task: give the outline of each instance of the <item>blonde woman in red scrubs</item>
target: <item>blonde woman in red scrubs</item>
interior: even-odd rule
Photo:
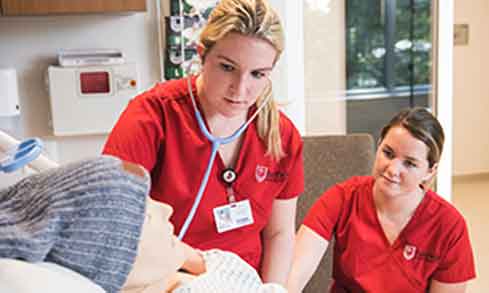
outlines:
[[[279,111],[271,92],[270,74],[283,49],[283,29],[277,14],[265,0],[222,0],[213,11],[201,34],[198,50],[202,63],[201,72],[195,76],[161,83],[132,100],[117,122],[107,141],[103,152],[143,166],[150,172],[152,180],[151,197],[172,207],[174,212],[170,219],[175,228],[175,233],[191,246],[203,250],[215,248],[234,252],[256,269],[265,282],[285,283],[292,258],[297,196],[303,192],[302,139],[291,121]],[[250,123],[243,133],[229,143],[220,145],[216,152],[203,127],[214,137],[228,137],[248,121]],[[197,195],[208,164],[210,168],[208,180],[192,221],[188,222]],[[184,264],[184,268],[192,272],[193,265]],[[209,160],[212,154],[217,154],[214,161]]]
[[[401,112],[382,129],[372,176],[353,177],[328,189],[311,208],[297,234],[293,264],[288,281],[289,293],[299,292],[303,289],[315,270],[330,241],[334,237],[333,283],[331,288],[324,288],[324,292],[444,292],[464,292],[468,280],[475,278],[474,260],[466,224],[461,214],[448,202],[427,187],[435,175],[443,146],[444,138],[442,127],[433,115],[424,108],[413,108]]]

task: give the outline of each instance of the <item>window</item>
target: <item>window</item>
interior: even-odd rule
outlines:
[[[346,9],[347,93],[349,97],[361,95],[386,96],[416,95],[421,94],[425,95],[431,91],[431,46],[432,42],[431,33],[431,0],[346,0]]]

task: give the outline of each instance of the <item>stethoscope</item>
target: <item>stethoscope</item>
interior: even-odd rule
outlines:
[[[195,116],[201,131],[207,139],[211,142],[212,148],[211,152],[205,172],[200,184],[196,197],[190,211],[186,218],[178,235],[178,239],[182,240],[186,233],[195,215],[197,209],[200,203],[205,189],[207,185],[211,170],[218,150],[221,145],[227,144],[233,141],[243,134],[248,126],[265,106],[272,95],[270,94],[265,98],[257,109],[249,119],[244,123],[230,136],[222,138],[213,136],[206,127],[204,120],[197,106],[193,92],[191,83],[191,79],[190,75],[187,79],[187,84],[189,93],[195,113]],[[272,82],[267,78],[270,86]]]
[[[6,152],[4,157],[0,159],[0,171],[7,173],[13,172],[23,167],[40,156],[43,146],[42,141],[38,138],[30,138],[23,141],[16,146]]]

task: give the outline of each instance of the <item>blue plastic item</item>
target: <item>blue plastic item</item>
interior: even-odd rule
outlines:
[[[40,155],[43,148],[43,142],[38,138],[30,138],[23,141],[15,147],[7,151],[4,157],[0,159],[0,171],[7,173],[13,172],[23,167],[32,161],[36,159]]]

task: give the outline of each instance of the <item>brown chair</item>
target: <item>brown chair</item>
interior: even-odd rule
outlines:
[[[359,175],[370,175],[375,155],[373,138],[367,134],[351,134],[349,135],[332,135],[304,137],[304,146],[303,153],[304,157],[305,185],[305,193],[299,197],[297,209],[296,224],[299,227],[304,217],[312,205],[316,200],[326,189],[335,184],[343,181],[352,176]],[[308,293],[312,293],[327,292],[332,280],[332,250],[333,243],[331,243],[326,253],[313,276],[305,288],[303,292]]]

